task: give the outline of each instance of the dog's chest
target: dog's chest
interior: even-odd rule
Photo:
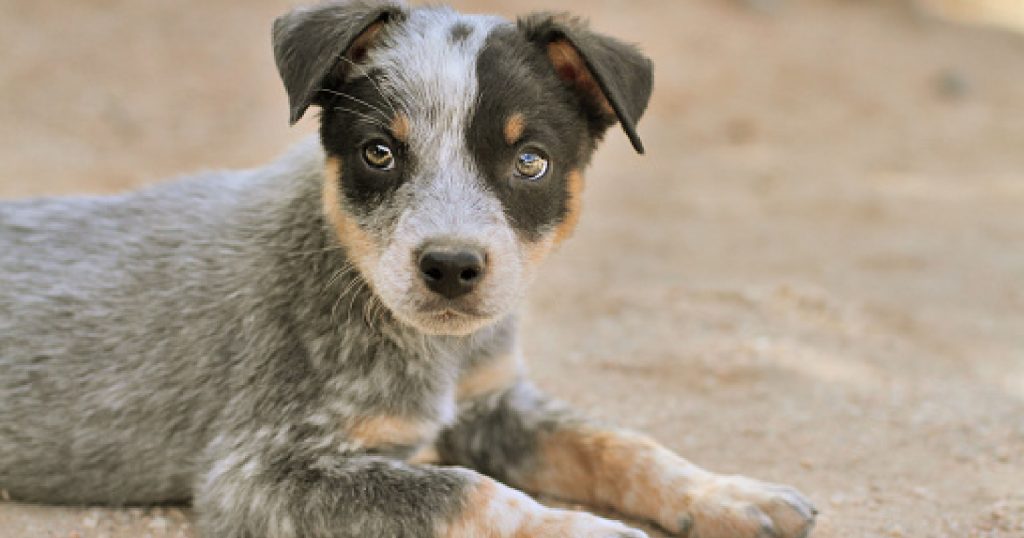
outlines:
[[[315,382],[319,393],[305,409],[304,422],[318,439],[311,441],[320,446],[347,454],[379,454],[406,460],[421,449],[432,444],[443,430],[455,422],[460,386],[468,365],[476,364],[484,357],[502,356],[513,345],[514,321],[509,319],[468,337],[428,337],[396,328],[386,331],[361,333],[350,327],[345,336],[330,345],[313,346],[320,365],[331,365],[322,371],[330,371]]]
[[[323,396],[305,422],[332,438],[341,451],[347,453],[374,453],[405,459],[421,448],[432,443],[443,428],[453,423],[456,411],[456,378],[458,374],[458,358],[449,353],[428,355],[397,354],[395,349],[389,354],[376,356],[337,373],[325,382]]]

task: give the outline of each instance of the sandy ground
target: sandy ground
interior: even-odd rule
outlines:
[[[613,133],[588,177],[584,219],[575,239],[552,259],[528,306],[527,347],[533,372],[543,386],[601,417],[641,429],[708,468],[794,484],[823,509],[816,537],[1023,537],[1024,519],[1024,36],[939,23],[892,2],[839,0],[756,2],[761,11],[724,0],[560,2],[559,6],[589,14],[596,27],[643,44],[657,62],[657,85],[651,109],[641,126],[650,156],[633,156],[622,134]],[[269,24],[285,2],[140,2],[104,0],[58,3],[1,0],[0,10],[0,196],[116,191],[204,168],[256,166],[316,128],[311,117],[292,130],[269,51]],[[194,537],[187,508],[116,510],[43,507],[0,502],[0,537]],[[506,13],[551,6],[538,0],[512,2],[454,1],[461,8]]]

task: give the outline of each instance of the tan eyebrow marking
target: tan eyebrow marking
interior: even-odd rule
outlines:
[[[526,119],[523,114],[518,112],[511,115],[505,123],[503,132],[506,142],[510,145],[516,144],[521,138],[525,130],[526,124]]]
[[[395,138],[403,142],[408,142],[408,138],[410,133],[410,126],[408,117],[403,114],[398,114],[391,120],[390,129]]]

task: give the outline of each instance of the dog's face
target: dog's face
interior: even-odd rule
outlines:
[[[641,152],[634,126],[647,104],[651,86],[651,63],[630,46],[590,32],[580,23],[564,16],[536,15],[511,23],[497,18],[461,15],[446,8],[408,9],[400,5],[341,2],[294,11],[274,23],[275,53],[292,105],[292,121],[296,121],[310,104],[322,107],[321,137],[327,156],[323,197],[325,214],[351,260],[380,299],[398,319],[430,334],[468,334],[505,315],[518,301],[542,257],[570,233],[578,217],[584,169],[600,136],[618,120]]]

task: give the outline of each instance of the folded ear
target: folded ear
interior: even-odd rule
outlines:
[[[647,107],[653,84],[652,62],[635,47],[610,37],[592,32],[583,21],[565,14],[537,13],[519,19],[518,24],[528,40],[543,48],[558,76],[576,91],[591,121],[592,130],[600,137],[617,119],[638,153],[644,153],[643,145],[636,131],[636,124]]]
[[[292,125],[299,120],[310,105],[319,104],[319,92],[331,77],[364,59],[379,32],[388,21],[403,16],[406,10],[402,4],[390,2],[372,2],[357,0],[340,0],[296,9],[274,20],[272,35],[275,60],[289,98],[290,106],[290,121]]]

